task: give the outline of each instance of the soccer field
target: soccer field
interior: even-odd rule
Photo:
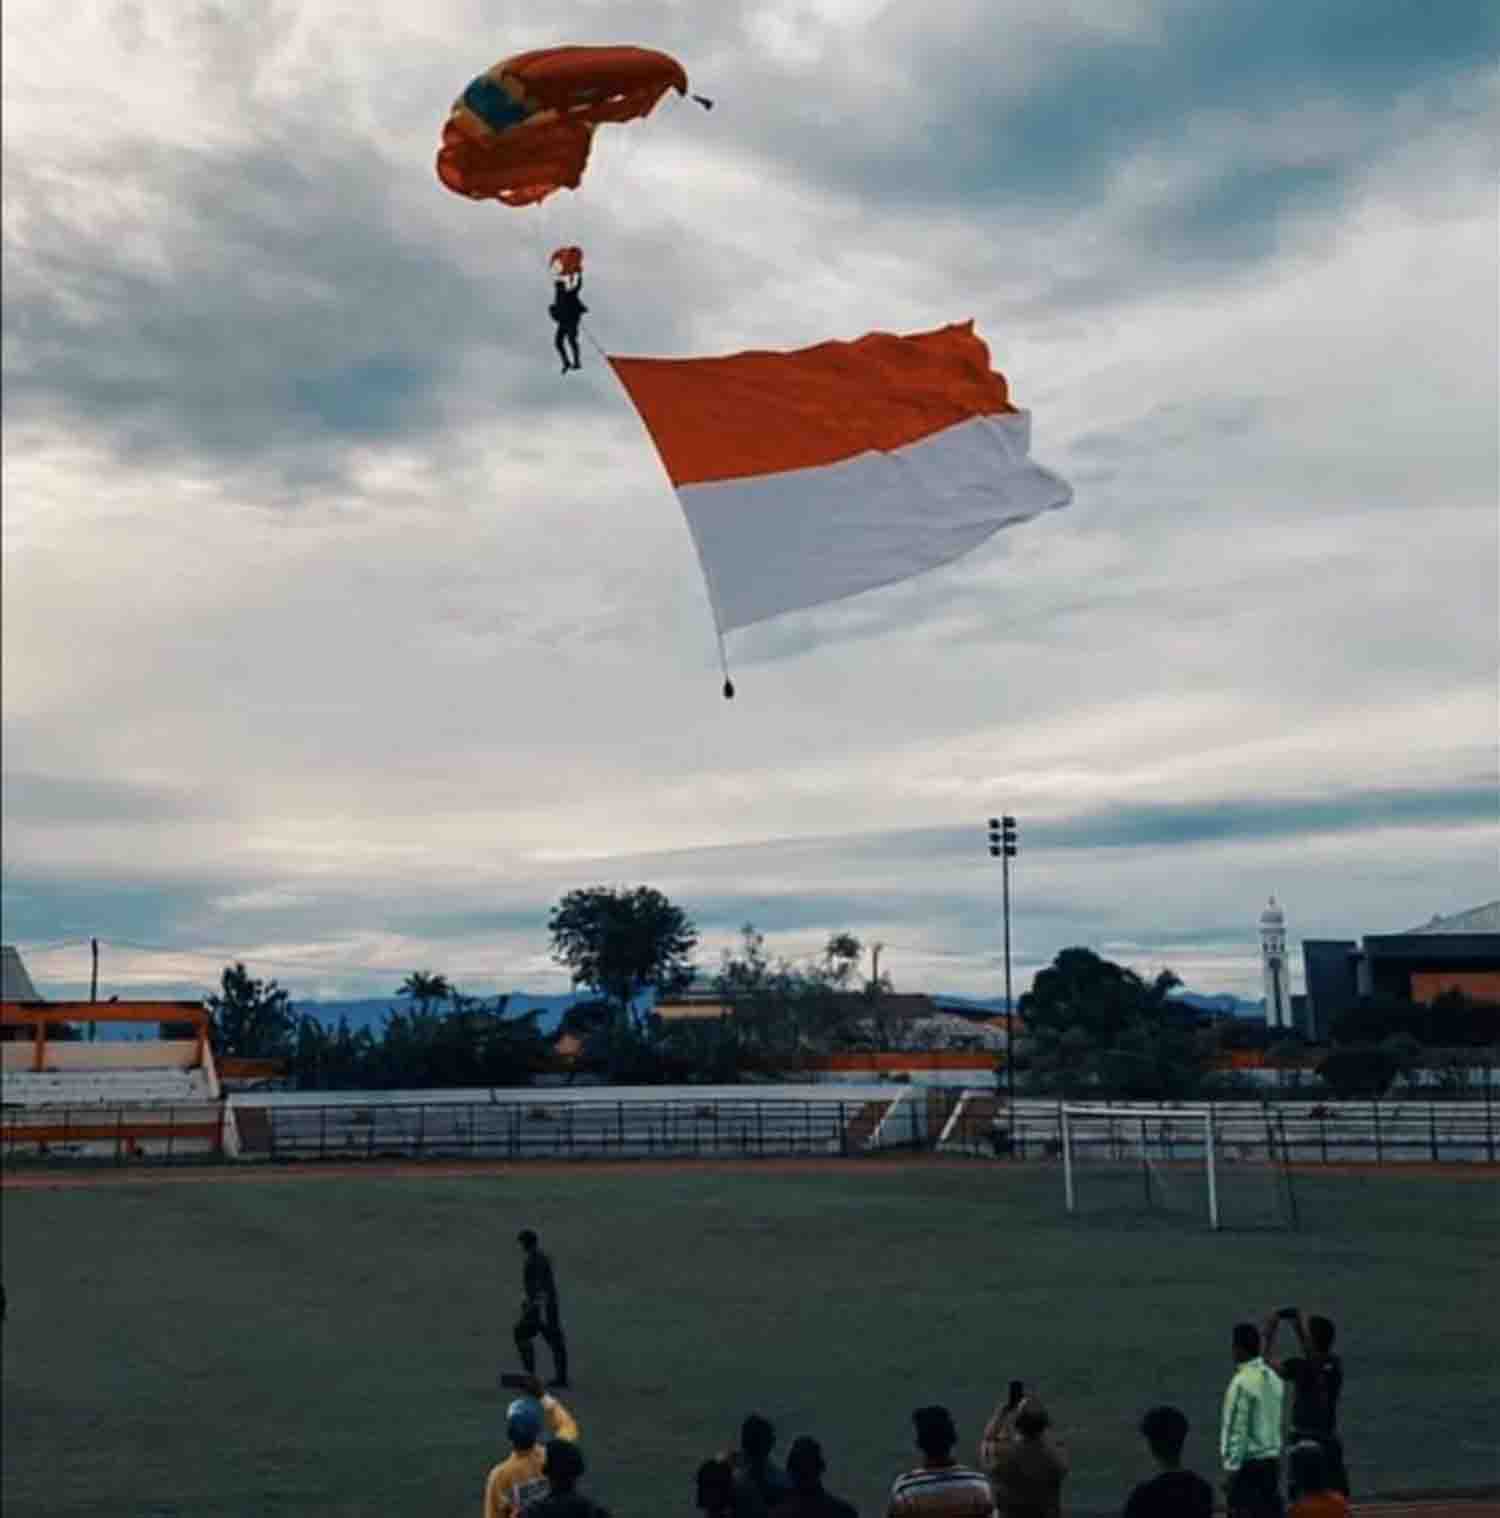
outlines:
[[[3,1191],[3,1276],[10,1300],[3,1349],[3,1497],[14,1515],[473,1515],[504,1436],[496,1373],[516,1362],[509,1334],[519,1295],[518,1227],[534,1226],[557,1267],[591,1493],[622,1517],[693,1510],[692,1472],[755,1409],[774,1419],[783,1449],[800,1432],[824,1441],[831,1488],[878,1515],[892,1474],[911,1463],[909,1409],[936,1400],[953,1407],[969,1461],[984,1420],[1013,1376],[1040,1391],[1074,1457],[1065,1495],[1069,1512],[1115,1511],[1148,1464],[1133,1426],[1148,1404],[1172,1400],[1190,1417],[1189,1462],[1210,1475],[1232,1322],[1291,1302],[1335,1317],[1347,1363],[1346,1439],[1356,1491],[1472,1486],[1496,1481],[1494,1372],[1500,1248],[1494,1175],[1320,1174],[1300,1176],[1301,1233],[1214,1234],[1188,1224],[1067,1219],[1056,1168],[874,1160],[847,1165],[516,1167],[457,1175],[275,1171],[219,1180],[179,1174],[86,1188]]]

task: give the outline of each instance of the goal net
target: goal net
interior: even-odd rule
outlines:
[[[1070,1214],[1167,1214],[1202,1222],[1213,1228],[1296,1228],[1296,1204],[1277,1115],[1261,1108],[1227,1114],[1208,1108],[1141,1108],[1064,1105],[1060,1115],[1066,1207]]]

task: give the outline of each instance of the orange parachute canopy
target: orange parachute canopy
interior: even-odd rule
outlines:
[[[603,122],[625,122],[648,115],[670,88],[685,96],[689,82],[681,64],[665,53],[629,46],[596,47],[568,46],[528,52],[501,61],[474,80],[454,104],[443,130],[436,166],[439,179],[452,191],[476,199],[496,199],[512,207],[537,203],[562,188],[578,188],[588,160],[594,127]]]
[[[550,257],[549,266],[555,274],[565,278],[581,277],[583,270],[583,249],[577,246],[565,246],[555,250]]]

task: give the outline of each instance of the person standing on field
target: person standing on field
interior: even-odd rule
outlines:
[[[1232,1335],[1232,1354],[1237,1367],[1225,1393],[1221,1418],[1220,1451],[1229,1518],[1282,1518],[1283,1508],[1280,1492],[1280,1463],[1282,1448],[1283,1386],[1280,1376],[1262,1359],[1260,1330],[1251,1322],[1236,1323]]]
[[[1126,1503],[1123,1518],[1213,1518],[1214,1492],[1208,1481],[1182,1466],[1182,1453],[1190,1427],[1186,1416],[1175,1406],[1163,1405],[1151,1408],[1143,1417],[1140,1428],[1158,1468],[1156,1477],[1135,1485]]]
[[[996,1518],[989,1480],[979,1472],[960,1465],[952,1456],[959,1437],[950,1412],[945,1406],[933,1405],[916,1409],[912,1415],[916,1444],[923,1456],[923,1464],[898,1476],[892,1486],[885,1518]]]
[[[517,1237],[524,1254],[523,1275],[523,1303],[521,1315],[515,1326],[514,1338],[524,1368],[528,1374],[536,1374],[534,1340],[539,1334],[548,1345],[554,1360],[553,1388],[566,1389],[569,1385],[566,1343],[560,1319],[560,1306],[553,1268],[549,1257],[540,1250],[538,1235],[530,1228],[521,1231]]]
[[[996,1416],[987,1427],[980,1447],[994,1495],[996,1512],[1002,1518],[1061,1518],[1061,1487],[1068,1471],[1068,1454],[1060,1441],[1049,1435],[1050,1416],[1036,1394],[1028,1394]]]
[[[1350,1490],[1342,1443],[1337,1431],[1337,1409],[1344,1378],[1341,1357],[1332,1350],[1336,1329],[1331,1319],[1315,1314],[1304,1319],[1299,1309],[1287,1308],[1272,1316],[1266,1323],[1264,1358],[1292,1388],[1288,1444],[1312,1441],[1323,1449],[1327,1487],[1346,1496]],[[1291,1321],[1302,1353],[1278,1361],[1273,1355],[1274,1338],[1279,1320]],[[1294,1477],[1290,1482],[1289,1497],[1296,1498],[1299,1494]]]

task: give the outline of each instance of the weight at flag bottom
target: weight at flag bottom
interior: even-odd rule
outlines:
[[[609,361],[652,438],[684,511],[703,571],[719,634],[912,577],[961,557],[1001,530],[1070,504],[1070,484],[1030,459],[1030,413],[1011,404],[1005,376],[991,369],[989,349],[969,321],[910,336],[881,333],[786,352],[748,351],[720,357],[673,359],[609,355]]]

